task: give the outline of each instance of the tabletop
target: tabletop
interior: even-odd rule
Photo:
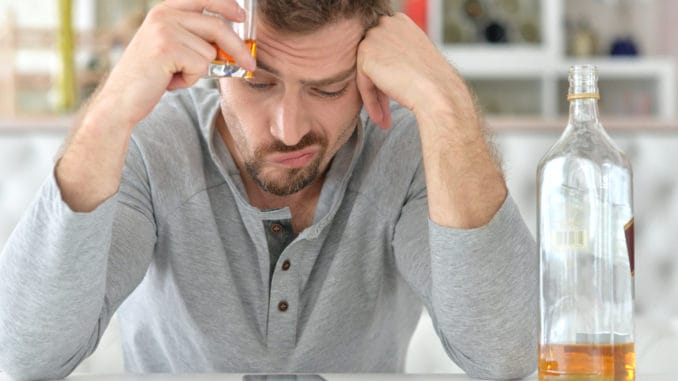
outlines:
[[[66,380],[81,381],[359,381],[470,381],[474,379],[462,374],[391,374],[387,373],[357,374],[325,374],[313,375],[309,374],[293,375],[240,374],[224,374],[205,373],[201,374],[131,374],[110,375],[90,374],[73,374]],[[678,374],[638,374],[635,381],[673,381],[678,380]],[[538,380],[536,373],[523,380],[530,381]],[[6,375],[0,373],[0,381],[11,381]]]

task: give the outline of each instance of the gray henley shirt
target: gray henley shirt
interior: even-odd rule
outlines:
[[[431,314],[437,332],[450,358],[471,376],[485,378],[519,378],[535,370],[538,314],[538,259],[534,241],[510,196],[488,224],[476,229],[449,229],[429,220],[420,141],[415,118],[407,109],[393,105],[393,129],[381,130],[363,114],[361,125],[336,155],[326,176],[312,225],[295,236],[291,232],[290,209],[260,210],[249,204],[238,169],[214,127],[220,104],[217,91],[196,88],[166,94],[150,115],[134,130],[119,191],[91,213],[75,213],[63,202],[53,174],[45,182],[40,193],[15,230],[0,256],[0,368],[16,379],[63,378],[94,350],[112,315],[118,313],[126,369],[131,372],[402,372],[407,347],[424,305]]]

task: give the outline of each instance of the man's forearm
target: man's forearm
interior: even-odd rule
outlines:
[[[120,181],[133,126],[133,122],[120,117],[122,113],[114,108],[115,102],[111,99],[105,99],[105,94],[99,93],[86,110],[75,129],[72,137],[68,139],[63,154],[56,167],[55,174],[64,202],[75,212],[88,212],[93,210],[105,200],[117,192]]]
[[[44,185],[38,198],[17,226],[0,255],[0,356],[0,368],[13,377],[24,379],[64,378],[95,346],[98,336],[97,321],[101,325],[102,308],[105,298],[107,258],[111,240],[111,223],[115,208],[114,199],[98,208],[94,213],[84,214],[73,213],[63,203],[58,201],[59,193],[54,180],[50,178]]]
[[[433,221],[443,226],[455,228],[474,228],[486,224],[498,210],[506,197],[507,191],[501,168],[487,140],[471,97],[463,83],[459,83],[448,98],[442,98],[427,103],[426,108],[415,109],[420,129],[429,205],[430,217]]]
[[[515,204],[509,195],[489,223],[478,229],[449,229],[429,222],[429,239],[431,247],[431,269],[433,314],[447,351],[471,377],[486,379],[513,379],[523,377],[533,372],[536,367],[538,320],[538,274],[539,264],[536,245]]]
[[[357,61],[358,69],[357,81],[365,107],[371,118],[387,129],[391,119],[384,115],[389,112],[385,99],[390,98],[413,111],[416,116],[420,131],[431,220],[446,227],[469,228],[481,226],[489,221],[506,197],[506,189],[501,171],[483,135],[473,97],[461,77],[423,31],[413,21],[403,14],[397,14],[392,17],[381,17],[378,26],[369,30],[359,48]]]

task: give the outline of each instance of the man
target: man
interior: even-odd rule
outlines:
[[[102,88],[91,101],[38,199],[18,226],[0,258],[0,368],[16,378],[63,378],[94,350],[113,313],[118,311],[126,368],[134,372],[402,372],[406,349],[424,304],[450,357],[471,376],[490,378],[520,378],[536,368],[537,263],[535,245],[507,191],[502,173],[485,138],[469,90],[421,30],[404,15],[389,16],[387,1],[347,0],[258,1],[258,62],[251,60],[245,46],[219,19],[201,14],[204,8],[235,21],[244,19],[234,0],[166,0],[153,9]],[[257,71],[254,79],[219,79],[218,91],[186,89],[197,81],[215,55],[213,40],[247,69]],[[389,109],[389,98],[401,105]]]

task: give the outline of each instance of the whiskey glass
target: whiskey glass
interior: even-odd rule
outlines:
[[[246,44],[252,57],[256,58],[255,12],[256,14],[256,0],[237,0],[237,3],[245,10],[246,16],[243,22],[227,22],[235,32]],[[238,65],[229,54],[223,51],[216,43],[211,43],[217,50],[217,56],[208,67],[206,78],[221,78],[225,77],[246,78],[253,78],[253,73],[246,70]],[[202,13],[212,16],[224,19],[221,15],[205,10]]]

